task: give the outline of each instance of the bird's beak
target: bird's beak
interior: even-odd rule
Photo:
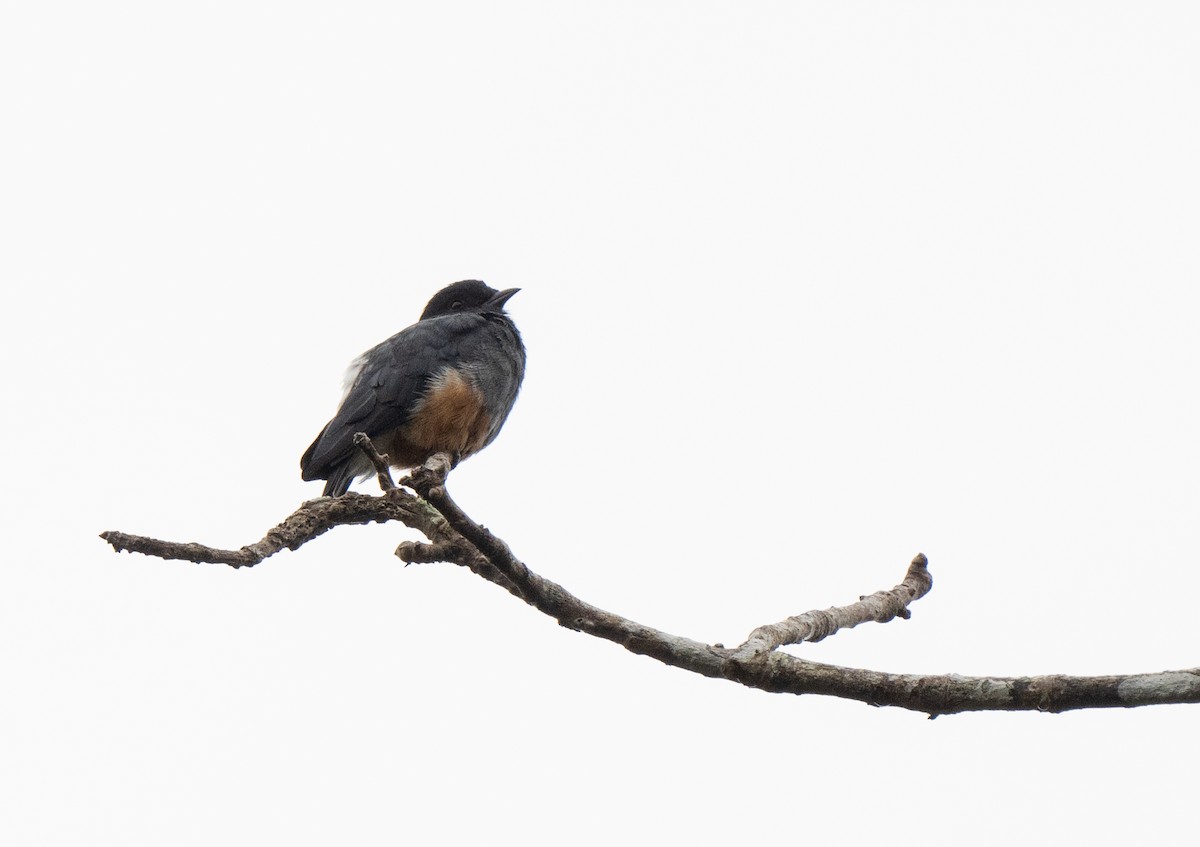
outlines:
[[[509,299],[522,289],[517,288],[513,288],[500,291],[489,300],[486,305],[493,308],[502,309]]]

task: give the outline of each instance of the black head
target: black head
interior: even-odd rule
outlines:
[[[466,311],[502,311],[504,304],[520,289],[495,290],[479,280],[464,280],[452,284],[439,291],[428,303],[421,316],[420,320]]]

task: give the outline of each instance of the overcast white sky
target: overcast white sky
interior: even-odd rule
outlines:
[[[391,551],[413,533],[399,526],[343,528],[246,572],[114,554],[95,536],[106,528],[234,547],[253,541],[321,487],[299,481],[298,457],[336,407],[343,368],[358,353],[412,322],[440,286],[468,276],[523,290],[509,305],[530,350],[526,387],[500,439],[453,474],[454,495],[536,570],[596,604],[680,635],[734,644],[756,625],[894,585],[916,551],[928,553],[937,585],[906,622],[862,627],[800,652],[815,659],[891,671],[1012,674],[1148,672],[1200,665],[1195,599],[1200,588],[1200,430],[1198,304],[1200,12],[1189,3],[240,3],[22,3],[0,12],[0,259],[5,547],[0,575],[0,842],[18,845],[599,843],[730,844],[782,839],[941,844],[1179,842],[1194,838],[1198,708],[925,718],[844,701],[771,695],[697,677],[561,628],[493,586],[451,566],[402,567]]]

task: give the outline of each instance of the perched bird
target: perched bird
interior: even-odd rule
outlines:
[[[518,289],[498,291],[477,280],[464,280],[445,287],[430,300],[418,321],[360,356],[351,365],[345,380],[346,391],[339,409],[301,458],[301,477],[307,481],[325,478],[324,496],[341,496],[355,479],[371,474],[374,466],[353,442],[354,433],[364,432],[397,469],[416,467],[436,452],[445,451],[460,459],[478,452],[495,439],[512,408],[524,376],[526,353],[518,330],[503,308]]]

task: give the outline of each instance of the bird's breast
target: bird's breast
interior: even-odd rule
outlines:
[[[403,439],[412,445],[427,452],[450,451],[465,456],[477,452],[486,444],[492,434],[492,421],[484,393],[470,376],[453,367],[447,367],[432,377],[425,392],[402,429]]]

